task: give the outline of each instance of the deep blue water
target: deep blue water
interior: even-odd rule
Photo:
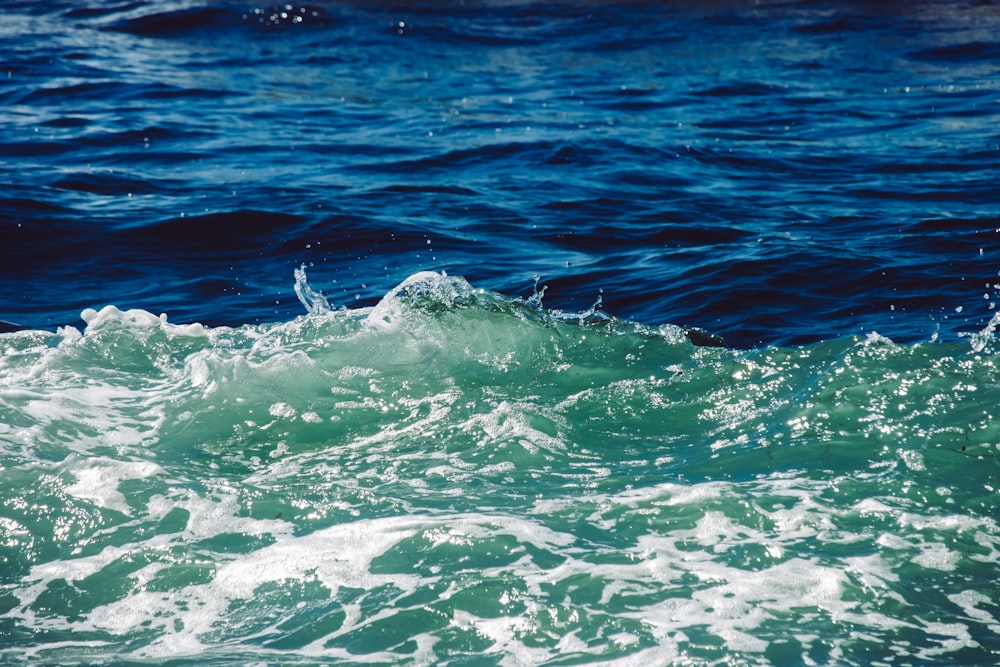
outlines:
[[[737,347],[803,343],[874,331],[898,341],[919,341],[982,329],[992,314],[1000,265],[1000,143],[998,93],[1000,8],[988,4],[700,3],[321,3],[293,6],[187,2],[67,3],[4,2],[0,36],[0,184],[0,318],[34,328],[78,323],[80,310],[109,303],[168,313],[173,321],[234,324],[285,320],[303,312],[291,289],[293,268],[307,264],[311,282],[339,306],[371,305],[408,275],[427,268],[464,276],[475,286],[524,297],[540,275],[548,307],[583,311],[601,297],[605,311],[647,324],[676,323],[712,330]]]
[[[988,665],[1000,662],[1000,313],[1000,6],[989,3],[703,3],[364,2],[264,5],[235,2],[0,2],[0,663],[15,665],[620,665]]]

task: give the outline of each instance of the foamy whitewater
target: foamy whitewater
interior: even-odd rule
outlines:
[[[231,328],[171,323],[166,316],[110,307],[83,312],[86,327],[0,334],[0,659],[6,664],[368,664],[530,665],[545,664],[993,664],[1000,658],[998,483],[1000,460],[998,357],[992,328],[962,342],[901,345],[874,334],[794,348],[731,349],[695,346],[678,326],[642,326],[592,310],[574,314],[545,309],[541,288],[529,299],[510,298],[432,271],[412,275],[371,308],[333,309],[299,270],[295,289],[309,313],[287,322]]]

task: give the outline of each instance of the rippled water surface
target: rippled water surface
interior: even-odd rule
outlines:
[[[989,3],[712,3],[635,4],[495,2],[250,4],[223,2],[0,3],[0,660],[6,664],[779,665],[995,664],[1000,658],[1000,501],[996,304],[1000,290],[1000,8]]]
[[[171,313],[178,320],[233,324],[286,319],[300,312],[289,290],[291,270],[305,261],[338,305],[369,305],[417,269],[447,270],[483,287],[522,297],[542,275],[552,305],[584,309],[603,291],[608,311],[646,323],[680,322],[711,329],[739,346],[808,342],[874,330],[907,342],[983,327],[997,291],[997,137],[997,8],[959,3],[887,9],[864,5],[724,5],[705,10],[692,5],[488,4],[252,6],[166,2],[110,5],[7,3],[2,39],[7,77],[0,77],[3,124],[3,300],[0,317],[33,327],[75,323],[82,308],[111,302]]]

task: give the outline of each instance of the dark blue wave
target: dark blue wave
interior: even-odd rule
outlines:
[[[988,70],[995,47],[988,8],[825,6],[797,2],[753,8],[676,3],[349,3],[283,4],[123,2],[7,3],[0,101],[7,113],[0,141],[1,318],[37,327],[74,323],[83,308],[108,303],[170,313],[172,320],[227,324],[293,317],[303,311],[291,290],[293,268],[311,263],[310,281],[337,305],[368,305],[416,270],[444,270],[488,289],[526,297],[541,275],[547,307],[583,312],[598,300],[615,315],[652,323],[674,322],[718,332],[735,346],[799,343],[873,330],[905,341],[954,336],[986,326],[998,296],[997,97],[1000,93]]]
[[[974,40],[974,41],[934,47],[911,52],[910,56],[916,59],[931,61],[939,61],[960,63],[967,63],[971,61],[978,61],[995,62],[1000,56],[1000,42]]]
[[[245,26],[262,30],[284,30],[292,28],[325,28],[333,20],[322,7],[297,4],[280,3],[240,10],[240,5],[209,5],[188,7],[157,12],[155,3],[150,5],[150,11],[119,19],[101,27],[102,30],[121,32],[144,37],[171,38],[202,35],[206,33]],[[123,10],[133,10],[143,4],[124,5]],[[79,9],[74,16],[83,16]]]

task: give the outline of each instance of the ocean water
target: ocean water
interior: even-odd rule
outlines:
[[[746,3],[322,2],[54,2],[0,2],[0,664],[21,665],[824,665],[995,664],[1000,662],[1000,341],[1000,40],[1000,6],[989,3]]]

